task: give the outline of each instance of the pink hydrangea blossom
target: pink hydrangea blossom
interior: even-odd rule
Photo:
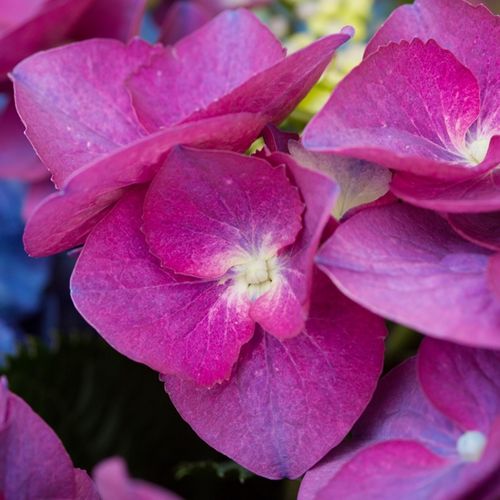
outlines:
[[[460,346],[428,338],[423,341],[417,356],[400,365],[384,378],[366,412],[353,429],[352,438],[305,475],[298,500],[306,500],[404,498],[409,500],[428,499],[474,498],[478,500],[498,498],[500,494],[500,392],[498,382],[500,375],[500,353]]]
[[[109,210],[128,186],[150,181],[169,149],[178,143],[223,149],[245,150],[268,122],[279,122],[288,114],[314,84],[328,64],[336,48],[350,38],[353,29],[347,28],[341,33],[324,38],[286,58],[280,43],[262,23],[248,11],[238,10],[223,13],[199,30],[178,42],[174,47],[152,46],[137,39],[127,45],[111,40],[94,40],[66,46],[30,57],[14,68],[13,75],[17,110],[27,127],[27,135],[60,190],[39,206],[27,224],[25,242],[28,253],[39,256],[57,252],[81,244],[90,230]]]
[[[461,213],[494,211],[500,208],[499,172],[497,167],[500,161],[500,103],[499,99],[500,19],[483,6],[473,6],[462,0],[418,0],[413,4],[397,8],[368,45],[363,62],[339,84],[325,108],[314,118],[305,130],[304,143],[307,148],[352,156],[381,164],[396,171],[392,184],[393,192],[410,203],[446,212]]]
[[[319,252],[317,262],[343,292],[372,311],[427,334],[464,344],[494,348],[500,348],[500,297],[497,290],[500,279],[500,270],[493,263],[499,257],[494,251],[464,239],[436,212],[398,203],[362,210],[340,226]]]
[[[323,174],[301,167],[290,156],[275,166],[266,159],[241,155],[233,152],[199,150],[177,147],[171,153],[149,186],[129,191],[109,214],[91,231],[76,266],[71,284],[73,302],[82,314],[114,348],[164,374],[165,387],[181,414],[208,443],[255,472],[270,477],[298,477],[344,437],[369,400],[382,365],[384,322],[345,299],[313,266],[314,255],[338,193],[337,184]],[[324,420],[324,413],[335,412],[335,418]]]
[[[85,471],[75,468],[61,442],[54,432],[29,406],[25,401],[9,391],[6,378],[0,379],[0,496],[6,500],[49,498],[69,500],[137,500],[181,500],[175,495],[146,482],[129,479],[125,464],[122,459],[112,458],[98,464],[94,471],[95,484]]]

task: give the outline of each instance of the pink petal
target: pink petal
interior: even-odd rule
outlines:
[[[140,24],[146,7],[146,0],[94,0],[89,9],[86,10],[71,33],[72,38],[84,39],[95,38],[113,38],[126,42],[139,33]]]
[[[500,251],[500,211],[495,212],[474,214],[447,214],[446,218],[456,232],[457,231],[464,238],[476,244],[496,251]]]
[[[486,273],[491,252],[460,238],[438,214],[399,203],[387,206],[365,209],[342,224],[320,251],[318,258],[319,265],[347,295],[374,312],[430,335],[465,344],[495,348],[500,348],[500,302],[488,285]]]
[[[394,441],[378,443],[364,449],[348,461],[330,481],[316,496],[312,497],[316,500],[331,500],[335,498],[348,500],[378,500],[384,498],[403,498],[407,500],[422,500],[426,498],[446,498],[434,496],[436,483],[443,480],[444,475],[449,464],[446,460],[432,453],[419,443],[414,441]],[[450,484],[451,477],[445,479]]]
[[[151,252],[158,257],[164,266],[178,273],[205,278],[220,278],[232,267],[243,263],[264,253],[271,256],[276,254],[278,250],[292,243],[301,228],[301,215],[304,207],[297,191],[288,180],[283,167],[275,168],[263,160],[230,152],[206,151],[182,148],[176,148],[171,153],[162,168],[153,180],[147,193],[144,209],[144,233]]]
[[[313,153],[305,150],[298,142],[290,141],[289,145],[291,154],[297,162],[306,168],[321,172],[332,178],[339,185],[340,193],[332,213],[338,220],[351,209],[377,200],[388,192],[392,173],[387,169],[377,165],[354,159],[341,157],[322,153]]]
[[[76,265],[71,282],[71,294],[76,307],[89,323],[117,350],[129,358],[143,363],[160,372],[172,373],[207,386],[228,378],[238,357],[241,346],[252,337],[254,326],[248,315],[249,303],[233,291],[229,283],[220,284],[216,281],[184,281],[161,269],[159,263],[151,255],[140,231],[143,195],[141,191],[131,190],[90,234]]]
[[[491,168],[498,163],[498,158],[488,157],[477,166],[468,165],[464,155],[460,152],[465,148],[465,134],[478,117],[480,105],[479,87],[473,74],[450,53],[431,40],[426,43],[416,39],[409,43],[393,44],[384,47],[366,59],[339,84],[325,107],[306,128],[303,139],[306,148],[349,156],[374,162],[387,167],[437,178],[468,177]]]
[[[439,211],[472,213],[496,210],[500,209],[500,170],[494,169],[486,173],[470,179],[441,180],[417,176],[409,173],[397,172],[393,178],[391,185],[391,191],[399,197],[414,205]],[[491,145],[489,155],[496,156],[494,149],[498,149],[500,155],[500,138],[494,138]]]
[[[487,435],[496,419],[500,417],[500,353],[494,351],[464,347],[434,339],[426,338],[419,349],[418,359],[418,370],[420,382],[427,397],[437,409],[460,426],[464,430],[479,430]]]
[[[336,49],[350,39],[355,31],[350,27],[345,27],[339,33],[328,36],[317,41],[299,51],[294,53],[250,78],[246,82],[206,108],[189,117],[189,121],[200,119],[201,117],[216,116],[233,109],[261,114],[267,117],[267,122],[278,124],[286,118],[306,95],[319,79],[331,61]]]
[[[296,336],[303,330],[309,312],[309,308],[314,260],[322,234],[339,194],[337,184],[330,178],[320,173],[309,170],[296,163],[291,156],[279,153],[275,153],[268,157],[273,164],[287,166],[295,184],[298,188],[305,203],[304,227],[298,238],[292,246],[281,253],[280,260],[280,277],[278,282],[272,290],[258,298],[252,305],[250,314],[266,331],[282,340]]]
[[[114,153],[79,170],[72,175],[62,191],[48,198],[41,204],[27,223],[24,239],[26,249],[29,254],[35,256],[44,256],[66,250],[83,243],[87,234],[105,214],[113,203],[122,196],[124,188],[132,184],[148,182],[153,177],[169,149],[178,144],[190,144],[208,148],[218,147],[222,149],[243,149],[249,145],[263,125],[258,116],[251,116],[245,113],[224,116],[162,130],[118,150]]]
[[[314,296],[310,317],[305,331],[295,338],[281,342],[259,329],[250,343],[244,347],[238,364],[230,381],[209,390],[203,389],[174,377],[164,377],[166,389],[182,416],[205,441],[252,471],[269,478],[298,477],[330,449],[341,441],[365,407],[372,393],[381,368],[385,327],[380,320],[354,305],[317,273]]]
[[[0,178],[15,179],[26,181],[36,181],[48,176],[47,169],[43,166],[25,137],[23,131],[23,126],[16,112],[13,99],[11,99],[5,110],[0,113]]]
[[[61,41],[74,25],[79,17],[90,4],[92,0],[61,0],[56,2],[48,0],[3,0],[0,9],[0,79],[20,61],[34,52],[47,48],[57,42]]]
[[[94,468],[93,475],[99,493],[102,500],[181,500],[178,496],[170,492],[152,484],[139,480],[131,479],[128,474],[127,468],[125,462],[120,457],[114,457],[101,462]]]
[[[193,2],[188,2],[181,0],[175,2],[169,7],[161,26],[160,41],[166,45],[171,45],[198,29],[210,20],[212,16],[203,6]]]
[[[146,132],[138,121],[132,106],[129,94],[124,86],[125,80],[141,65],[147,63],[154,52],[159,50],[140,40],[135,40],[126,46],[115,40],[91,40],[65,46],[31,56],[16,67],[12,72],[17,110],[27,127],[26,134],[44,163],[52,173],[56,186],[62,186],[69,176],[79,168],[111,153],[145,136]]]
[[[479,82],[481,90],[482,110],[479,129],[491,130],[500,125],[498,82],[498,62],[500,58],[500,45],[498,41],[500,25],[499,17],[492,14],[484,5],[474,7],[464,0],[416,0],[413,5],[406,5],[395,10],[369,43],[365,53],[365,57],[373,53],[380,47],[390,42],[410,41],[416,38],[426,41],[433,38],[441,47],[452,52],[460,62],[472,71]]]
[[[75,498],[75,482],[73,465],[61,442],[49,426],[21,399],[7,389],[7,381],[3,377],[0,386],[0,490],[5,498]]]
[[[225,11],[197,31],[182,39],[173,47],[168,47],[151,59],[151,63],[135,73],[129,81],[135,107],[142,122],[151,130],[181,122],[197,111],[203,109],[232,91],[254,75],[273,65],[284,57],[284,50],[279,41],[249,10]],[[244,102],[235,107],[225,107],[223,114],[242,110]],[[251,109],[252,113],[265,110]]]

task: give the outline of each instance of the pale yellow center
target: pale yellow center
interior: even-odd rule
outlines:
[[[235,284],[239,292],[246,293],[251,300],[254,300],[270,290],[274,283],[276,283],[278,276],[278,262],[275,256],[270,257],[259,256],[250,258],[247,262],[236,266],[236,273]]]
[[[477,165],[481,163],[485,158],[489,147],[490,139],[489,137],[481,137],[469,143],[466,148],[465,155],[468,161],[473,165]]]

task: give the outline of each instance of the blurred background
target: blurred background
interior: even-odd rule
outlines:
[[[177,415],[154,372],[117,354],[83,321],[73,307],[69,295],[69,278],[76,256],[71,254],[42,259],[30,259],[23,251],[22,234],[25,221],[33,207],[50,190],[47,171],[37,162],[22,135],[22,128],[13,111],[9,83],[4,79],[0,84],[0,371],[8,376],[11,390],[25,399],[59,435],[77,467],[89,470],[100,460],[115,454],[126,458],[132,475],[167,487],[189,500],[238,499],[288,500],[296,497],[298,481],[271,481],[256,477],[205,445]],[[320,81],[284,124],[288,130],[300,131],[326,101],[332,90],[345,74],[360,62],[366,42],[380,24],[400,2],[393,0],[198,0],[175,2],[155,0],[148,3],[147,13],[141,19],[141,36],[151,42],[173,43],[187,33],[198,27],[226,7],[250,6],[292,52],[327,34],[338,31],[347,24],[355,27],[356,34],[352,42],[341,48]],[[420,340],[419,335],[397,325],[389,325],[391,333],[387,341],[386,370],[415,352]],[[105,33],[106,28],[91,26],[82,36],[84,23],[80,23],[79,30],[64,36],[58,43]],[[24,153],[26,160],[17,172],[12,170],[12,145],[16,140],[16,162]],[[498,13],[500,1],[488,2],[491,9]],[[108,12],[119,19],[121,12]]]

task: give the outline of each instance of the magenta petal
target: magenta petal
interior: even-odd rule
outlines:
[[[229,283],[221,284],[216,281],[181,281],[172,274],[161,270],[159,263],[151,255],[140,230],[143,196],[142,191],[132,190],[123,197],[113,210],[91,233],[79,258],[71,280],[71,296],[78,310],[115,349],[132,359],[146,364],[157,371],[175,374],[208,386],[229,377],[242,345],[252,337],[254,326],[248,316],[249,302],[234,292]]]
[[[52,1],[48,0],[10,1],[3,0],[0,9],[0,25],[4,24],[0,29],[0,80],[17,63],[34,52],[47,48],[59,41],[69,32],[79,17],[90,4],[92,0],[66,0]]]
[[[446,460],[432,453],[419,443],[415,441],[395,441],[378,443],[364,449],[349,460],[323,489],[315,496],[313,500],[331,500],[335,498],[348,500],[371,500],[403,498],[407,500],[420,500],[439,497],[433,496],[435,485],[435,481],[439,481],[447,464]]]
[[[394,175],[391,185],[391,191],[400,198],[414,205],[435,210],[456,213],[470,213],[491,211],[500,209],[500,169],[494,169],[484,174],[471,179],[444,180],[422,177],[407,173],[398,172]],[[500,137],[494,137],[492,148],[498,148],[500,153]]]
[[[486,273],[491,252],[460,238],[442,217],[432,212],[400,204],[393,204],[387,206],[365,209],[342,224],[320,251],[317,261],[344,293],[374,312],[428,334],[464,344],[496,348],[500,348],[500,302],[489,286]]]
[[[460,426],[464,430],[479,430],[487,435],[495,420],[500,417],[500,353],[495,351],[470,348],[434,339],[427,338],[422,342],[417,359],[419,378],[423,389],[427,397],[437,409]]]
[[[7,389],[6,379],[2,378],[0,385],[0,490],[4,498],[11,499],[24,498],[28,499],[41,498],[75,498],[75,482],[73,465],[61,442],[50,427],[21,399]]]
[[[353,34],[352,28],[346,27],[338,33],[323,38],[277,62],[272,66],[249,78],[246,82],[206,108],[190,116],[189,121],[204,117],[221,115],[233,109],[261,114],[267,117],[267,122],[278,124],[289,115],[319,79],[331,61],[336,49],[351,38]]]
[[[256,321],[268,332],[282,340],[300,334],[308,317],[314,260],[322,233],[330,217],[331,212],[339,195],[338,185],[330,178],[319,172],[312,171],[303,167],[294,161],[292,157],[284,154],[274,153],[268,159],[274,164],[284,164],[288,166],[289,171],[305,202],[304,227],[297,240],[292,247],[285,250],[280,257],[280,277],[278,282],[272,290],[260,297],[251,306],[251,317]]]
[[[44,163],[52,173],[55,184],[61,187],[69,176],[79,168],[117,150],[126,145],[143,137],[146,133],[135,114],[129,94],[124,86],[125,80],[142,64],[147,63],[152,54],[161,48],[155,48],[140,40],[135,40],[128,45],[112,40],[91,40],[65,46],[31,56],[16,67],[12,72],[17,110],[27,127],[26,134]]]
[[[251,116],[243,113],[215,118],[162,130],[128,146],[75,172],[69,179],[63,190],[46,199],[38,208],[28,222],[25,230],[24,241],[27,252],[34,256],[43,256],[69,249],[82,243],[90,230],[123,194],[123,189],[132,184],[143,183],[151,180],[165,155],[173,146],[184,143],[205,147],[218,147],[224,149],[243,149],[249,145],[263,125],[258,116]]]
[[[295,338],[281,342],[259,329],[250,343],[243,348],[238,364],[230,381],[209,390],[182,381],[175,377],[164,377],[166,389],[182,416],[205,441],[252,471],[269,478],[298,477],[330,449],[341,441],[365,407],[373,391],[381,368],[385,328],[382,321],[356,306],[341,294],[318,273],[310,318],[304,332]]]
[[[500,251],[500,211],[495,212],[472,214],[447,214],[446,218],[453,228],[464,238],[474,243],[496,251]]]
[[[470,166],[461,152],[465,146],[465,134],[478,116],[480,105],[479,87],[474,75],[450,53],[440,47],[432,40],[424,44],[418,38],[410,43],[392,44],[384,47],[365,60],[338,85],[328,103],[306,128],[303,139],[306,148],[322,151],[328,151],[377,163],[386,167],[438,178],[451,176],[466,177],[495,166],[499,158],[488,158],[476,167]]]
[[[151,130],[181,122],[197,111],[220,99],[254,75],[264,70],[284,57],[284,51],[278,39],[249,11],[239,10],[224,12],[195,32],[179,41],[174,47],[168,47],[151,60],[151,64],[136,72],[129,81],[135,107],[142,122]],[[242,111],[243,103],[239,103],[238,107],[226,107],[222,113]],[[251,109],[252,112],[260,112],[260,109]]]
[[[0,110],[0,178],[4,178],[17,179],[25,181],[38,181],[48,176],[47,170],[42,164],[36,155],[23,133],[24,128],[16,112],[13,98],[2,113]]]
[[[482,97],[482,117],[479,128],[491,129],[500,125],[498,82],[498,62],[500,58],[500,44],[498,44],[500,24],[499,16],[493,15],[484,5],[474,6],[463,0],[416,0],[413,5],[406,5],[396,9],[371,40],[366,49],[365,57],[375,52],[378,48],[391,42],[408,41],[419,38],[425,41],[433,39],[442,47],[452,52],[460,62],[470,69],[479,81]]]
[[[127,467],[122,458],[114,457],[99,463],[93,470],[93,475],[101,500],[181,500],[178,496],[170,492],[159,487],[141,480],[131,479],[128,474]]]
[[[164,266],[178,273],[205,278],[219,278],[232,267],[244,263],[250,258],[263,254],[271,256],[276,254],[278,250],[292,243],[301,228],[301,214],[304,208],[296,189],[287,179],[284,168],[274,168],[266,161],[229,152],[207,151],[182,148],[176,148],[171,152],[162,168],[152,181],[146,197],[144,208],[144,233],[151,252],[158,257]]]
[[[86,10],[71,33],[72,37],[80,39],[99,38],[114,38],[126,42],[139,33],[140,24],[146,7],[146,0],[94,0],[90,8]]]
[[[210,20],[212,16],[203,6],[193,2],[188,2],[181,0],[175,2],[169,7],[161,26],[160,42],[166,45],[171,45],[198,29]]]

